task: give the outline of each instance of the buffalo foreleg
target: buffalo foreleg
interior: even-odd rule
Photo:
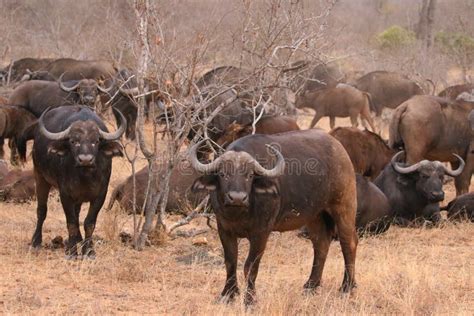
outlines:
[[[86,256],[90,258],[95,258],[95,252],[93,246],[92,236],[95,229],[98,214],[105,201],[105,194],[102,194],[99,198],[94,201],[90,206],[89,211],[84,221],[85,240],[82,251],[83,256]]]
[[[226,269],[226,282],[223,290],[221,294],[221,300],[225,302],[229,300],[233,300],[235,296],[239,294],[239,291],[237,281],[237,276],[236,272],[237,268],[238,250],[238,246],[237,237],[229,232],[228,232],[223,229],[218,225],[218,230],[220,239],[223,247],[224,253],[224,257]]]
[[[471,179],[474,169],[474,159],[469,157],[473,155],[474,154],[468,154],[468,158],[466,160],[466,164],[461,174],[455,178],[455,180],[456,196],[458,196],[467,193],[469,190]],[[453,169],[457,169],[459,165],[458,161],[454,162],[450,162]]]
[[[42,227],[47,215],[47,202],[51,185],[39,174],[35,173],[36,190],[37,202],[37,222],[35,231],[33,235],[31,245],[35,248],[40,248],[42,241]]]
[[[313,128],[317,123],[323,116],[324,115],[320,112],[316,112],[316,113],[311,123],[309,128]]]
[[[67,226],[68,232],[68,241],[66,247],[66,256],[69,258],[76,258],[78,254],[77,249],[77,244],[83,241],[79,226],[79,218],[80,204],[76,203],[69,197],[64,194],[60,194],[61,201],[66,217]]]
[[[247,306],[253,303],[255,299],[255,282],[257,277],[260,261],[263,255],[265,249],[269,234],[267,233],[263,233],[258,235],[250,237],[250,247],[248,256],[245,263],[244,270],[244,274],[247,281],[247,289],[246,289],[244,301]]]
[[[313,244],[314,256],[312,268],[310,276],[304,287],[310,294],[314,289],[320,285],[322,275],[330,244],[332,239],[334,223],[331,218],[324,218],[322,213],[315,222],[306,225],[308,231],[309,237]]]

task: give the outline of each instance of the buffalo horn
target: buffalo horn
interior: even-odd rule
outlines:
[[[402,174],[406,174],[414,172],[420,167],[421,163],[422,162],[419,162],[407,167],[403,167],[402,164],[397,161],[399,157],[405,153],[404,151],[401,151],[396,154],[393,157],[391,161],[391,163],[393,167],[398,173]]]
[[[96,82],[97,89],[102,92],[105,93],[109,93],[113,88],[115,84],[115,80],[116,79],[112,78],[112,82],[108,88],[101,87],[98,82],[97,84]]]
[[[51,140],[61,140],[67,138],[71,127],[70,125],[65,131],[55,133],[48,131],[44,125],[43,119],[46,114],[50,109],[52,107],[48,107],[42,114],[38,120],[38,126],[41,133],[47,138]]]
[[[204,164],[199,161],[197,157],[197,151],[200,146],[206,141],[206,139],[197,143],[190,148],[189,153],[189,160],[193,168],[197,171],[202,173],[207,174],[211,173],[216,170],[218,166],[221,159],[221,157],[218,158],[214,160],[214,161],[207,164]]]
[[[459,161],[460,162],[459,166],[456,170],[452,170],[443,165],[443,167],[445,171],[446,174],[453,177],[456,177],[460,175],[464,168],[465,164],[464,160],[458,155],[457,154],[453,154]]]
[[[80,82],[79,82],[75,85],[71,87],[67,88],[69,87],[64,86],[63,81],[62,83],[62,79],[64,75],[64,72],[59,78],[59,80],[58,78],[60,88],[65,91],[68,92],[74,91],[79,86]]]
[[[120,121],[119,128],[114,132],[108,133],[110,132],[105,132],[99,129],[99,132],[102,139],[106,140],[110,140],[110,141],[119,139],[125,131],[126,129],[127,122],[120,110],[114,109],[119,115],[120,117]]]
[[[285,167],[285,163],[283,155],[276,149],[272,146],[268,144],[265,146],[277,157],[277,161],[275,165],[272,169],[267,169],[260,165],[257,160],[254,159],[253,162],[255,167],[255,171],[256,173],[266,177],[277,177],[283,174]]]

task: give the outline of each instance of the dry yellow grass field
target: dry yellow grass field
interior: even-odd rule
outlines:
[[[0,312],[7,314],[108,314],[116,313],[191,314],[264,314],[281,315],[304,314],[451,314],[474,315],[474,225],[470,223],[448,223],[439,228],[405,228],[393,227],[384,235],[360,239],[356,264],[358,289],[350,295],[343,295],[338,292],[343,272],[343,260],[338,242],[333,242],[326,264],[321,287],[314,296],[304,296],[302,287],[309,274],[313,256],[310,242],[297,237],[295,232],[273,234],[263,257],[257,282],[257,304],[249,310],[245,309],[241,296],[233,303],[225,305],[214,302],[224,285],[225,272],[221,247],[216,231],[210,230],[200,237],[206,237],[209,243],[199,246],[193,245],[192,238],[169,238],[158,246],[148,247],[140,253],[120,243],[118,232],[131,230],[132,217],[125,215],[115,208],[111,212],[102,211],[98,220],[96,234],[101,240],[96,243],[97,259],[70,261],[64,259],[64,249],[47,248],[56,235],[66,236],[65,217],[55,192],[50,198],[48,218],[45,223],[42,249],[37,253],[29,252],[29,242],[36,222],[35,202],[28,204],[0,204]],[[111,188],[130,174],[130,168],[125,159],[115,159]],[[239,283],[243,289],[243,263],[249,244],[242,239],[240,246]],[[454,197],[454,189],[451,181],[446,187],[447,201]],[[203,220],[197,220],[184,229],[207,227]],[[307,128],[310,117],[301,118],[302,127]],[[318,125],[327,128],[327,120],[323,119]],[[337,125],[347,125],[347,120],[338,120]]]

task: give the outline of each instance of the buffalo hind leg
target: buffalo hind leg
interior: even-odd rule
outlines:
[[[330,116],[330,127],[332,131],[335,127],[335,118],[334,116]]]
[[[358,115],[352,115],[350,116],[351,126],[356,128],[357,126],[358,128]]]
[[[37,203],[37,222],[35,231],[33,235],[31,244],[33,248],[40,248],[42,241],[42,227],[47,215],[47,204],[49,193],[51,186],[43,177],[35,172],[36,191]]]
[[[221,242],[223,247],[226,271],[226,282],[223,290],[220,297],[220,301],[227,302],[233,300],[235,296],[239,294],[236,271],[237,271],[238,247],[237,237],[218,226],[218,231]]]
[[[82,251],[83,256],[87,256],[89,258],[95,258],[95,252],[93,246],[92,236],[95,229],[98,214],[104,203],[105,199],[105,194],[103,194],[90,205],[89,211],[84,221],[85,240]]]
[[[323,271],[333,233],[334,229],[334,222],[330,216],[325,212],[320,214],[316,220],[306,226],[309,234],[309,238],[312,242],[313,246],[314,256],[310,277],[304,286],[305,290],[309,293],[313,293],[314,291],[320,284]]]
[[[314,127],[317,123],[323,116],[322,113],[318,112],[317,111],[311,123],[309,129],[314,128]]]
[[[356,287],[355,276],[355,264],[357,245],[358,241],[357,234],[355,226],[355,219],[348,216],[347,209],[346,212],[339,210],[338,215],[335,219],[336,224],[338,233],[338,236],[343,254],[345,265],[345,270],[342,285],[340,290],[343,292],[349,292],[352,288]]]
[[[265,234],[260,234],[249,239],[250,243],[250,247],[248,256],[245,263],[244,270],[244,274],[247,281],[247,288],[245,294],[244,302],[246,306],[253,304],[255,300],[255,283],[258,273],[259,265],[265,249],[269,234],[270,233],[263,233]]]
[[[372,130],[372,132],[377,133],[374,123],[370,114],[370,110],[368,106],[366,107],[364,107],[361,112],[361,118],[367,122],[370,126]]]

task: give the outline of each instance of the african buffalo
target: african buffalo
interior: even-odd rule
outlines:
[[[35,180],[34,175],[32,170],[25,171],[17,170],[11,170],[1,178],[0,183],[0,200],[6,202],[10,202],[19,203],[26,202],[33,199],[35,195]]]
[[[95,253],[92,246],[92,235],[95,228],[97,216],[104,202],[111,173],[112,157],[122,155],[122,147],[117,141],[125,131],[126,121],[123,117],[119,128],[115,132],[109,133],[104,123],[90,108],[83,106],[62,106],[45,111],[35,124],[25,131],[23,138],[19,142],[19,152],[22,159],[26,159],[26,140],[33,138],[33,159],[36,184],[37,210],[37,224],[32,239],[32,247],[36,248],[40,247],[42,240],[42,228],[47,212],[47,202],[50,189],[54,187],[58,189],[61,201],[66,217],[69,236],[66,254],[72,258],[77,257],[77,243],[82,241],[79,225],[79,212],[83,203],[90,202],[89,211],[84,221],[85,239],[82,250],[83,255],[94,257]]]
[[[472,222],[474,222],[474,193],[470,192],[459,196],[449,202],[446,206],[441,208],[441,210],[446,210],[448,213],[448,218],[450,219],[457,220],[468,219]]]
[[[425,159],[444,161],[448,161],[456,168],[459,161],[451,155],[454,153],[462,157],[466,163],[463,173],[455,179],[455,183],[457,195],[467,193],[474,168],[474,156],[469,154],[469,150],[472,137],[472,132],[467,115],[474,109],[474,102],[454,101],[431,96],[415,96],[401,105],[394,111],[389,128],[389,146],[394,149],[404,149],[407,153],[406,160],[409,165]]]
[[[299,126],[295,120],[289,117],[285,116],[276,116],[274,117],[265,117],[258,121],[255,125],[255,134],[273,134],[290,131],[296,130],[300,130]],[[237,139],[241,138],[247,135],[252,134],[252,126],[251,124],[244,126],[240,125],[236,123],[231,123],[226,129],[224,133],[216,142],[219,145],[224,147]]]
[[[16,157],[16,141],[22,133],[25,128],[31,123],[36,120],[36,117],[28,111],[24,109],[13,106],[5,106],[0,106],[0,157],[3,158],[4,156],[4,152],[3,147],[4,143],[4,139],[10,139],[9,146],[10,144],[11,155],[10,160],[12,164],[17,164]]]
[[[52,78],[59,79],[63,74],[63,79],[66,81],[86,79],[93,79],[97,81],[111,79],[116,75],[117,71],[112,62],[100,60],[78,60],[70,58],[60,58],[51,62],[41,70],[48,74]]]
[[[375,185],[362,175],[356,173],[357,197],[357,204],[356,227],[359,235],[363,235],[364,233],[377,234],[387,231],[393,218],[393,213],[388,200],[384,193]]]
[[[8,81],[13,82],[20,81],[23,77],[29,73],[46,69],[46,67],[55,59],[43,58],[24,58],[12,62],[12,64],[8,65],[4,69],[0,70],[0,81],[5,83]]]
[[[28,81],[23,83],[14,90],[9,99],[9,105],[21,107],[29,111],[38,117],[49,107],[55,106],[81,104],[87,105],[93,107],[99,91],[105,93],[109,93],[112,87],[106,88],[101,87],[95,80],[89,79],[77,80],[63,82],[60,80],[59,82],[41,81]]]
[[[401,151],[392,157],[391,163],[387,165],[383,171],[377,178],[374,183],[388,198],[394,216],[402,221],[411,221],[421,217],[425,219],[437,222],[440,218],[440,211],[439,202],[444,200],[443,181],[445,174],[456,178],[462,171],[465,164],[462,158],[455,154],[455,158],[459,160],[459,167],[455,170],[451,170],[445,167],[441,162],[424,160],[411,165],[398,162],[401,156],[405,152]]]
[[[370,108],[371,98],[369,94],[361,91],[351,86],[344,84],[338,84],[336,87],[322,90],[311,91],[307,91],[302,94],[298,94],[296,98],[296,107],[301,108],[305,107],[314,109],[316,113],[309,127],[313,128],[320,119],[325,116],[329,116],[331,130],[335,125],[335,117],[350,117],[351,121],[353,127],[357,127],[358,123],[357,119],[359,115],[368,122],[372,130],[375,130],[372,119],[370,115]]]
[[[166,209],[169,212],[178,212],[182,213],[185,208],[189,206],[193,207],[198,205],[203,198],[203,194],[193,194],[190,189],[193,182],[198,175],[190,166],[188,160],[181,160],[175,168],[173,169],[169,184],[169,192]],[[133,214],[133,176],[130,176],[117,186],[116,186],[111,195],[107,209],[111,209],[116,201],[122,208],[129,214]],[[136,207],[137,213],[142,213],[142,209],[144,202],[148,181],[149,171],[147,166],[135,173],[136,197]],[[159,188],[159,181],[167,170],[167,163],[159,163],[155,168],[159,175],[155,184]]]
[[[383,139],[377,134],[369,131],[351,127],[339,127],[330,131],[329,134],[337,139],[343,145],[350,157],[356,173],[359,173],[374,180],[379,174],[390,160],[395,153],[395,151],[389,148]]]
[[[376,114],[376,116],[380,116],[384,107],[395,109],[399,105],[413,96],[418,95],[425,94],[425,92],[421,86],[417,83],[400,74],[386,71],[373,71],[356,80],[353,84],[359,90],[364,91],[370,94],[372,98],[372,102],[373,106],[371,108]]]
[[[238,238],[247,238],[250,242],[250,249],[244,268],[244,273],[247,280],[247,289],[244,300],[246,304],[252,303],[255,295],[255,282],[260,262],[269,236],[272,231],[287,231],[297,229],[305,225],[309,230],[310,238],[313,244],[314,258],[311,274],[304,287],[310,292],[320,285],[322,272],[335,227],[337,227],[345,263],[345,272],[341,290],[348,291],[356,284],[354,274],[357,237],[355,226],[356,204],[356,187],[353,167],[347,154],[341,144],[321,130],[306,130],[270,135],[249,135],[239,139],[228,146],[226,152],[208,164],[201,163],[196,156],[197,149],[201,144],[194,145],[190,150],[190,160],[194,170],[204,174],[193,183],[193,191],[210,192],[211,205],[216,215],[219,236],[223,245],[227,279],[221,295],[223,299],[231,299],[239,292],[236,273],[237,263]]]
[[[457,99],[457,97],[461,94],[466,92],[472,95],[474,95],[474,84],[472,83],[469,83],[465,84],[461,84],[448,87],[439,93],[438,96],[441,97],[447,98],[453,100]]]

